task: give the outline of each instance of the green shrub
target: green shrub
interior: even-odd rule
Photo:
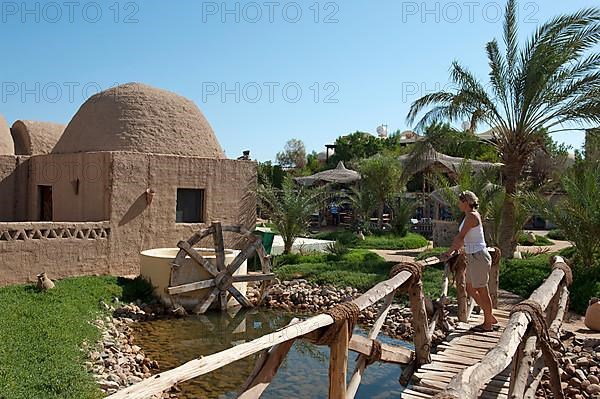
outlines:
[[[541,254],[528,259],[511,259],[502,261],[500,267],[500,288],[501,288],[526,298],[538,287],[542,284],[545,279],[549,276],[551,269],[549,263],[550,254]]]
[[[563,230],[559,229],[555,229],[550,231],[549,231],[547,235],[545,236],[549,238],[549,239],[566,241],[568,239],[567,238]]]
[[[359,240],[355,248],[384,249],[391,249],[400,250],[421,248],[427,246],[428,242],[426,238],[418,234],[410,233],[403,237],[387,233],[389,234],[375,235],[370,235],[365,237],[365,240]]]
[[[335,241],[335,242],[328,244],[326,248],[326,252],[338,258],[348,253],[349,253],[350,249],[345,245],[339,241]]]
[[[589,300],[593,297],[600,297],[600,266],[597,265],[588,269],[582,265],[576,265],[573,269],[574,279],[572,287],[570,289],[570,298],[569,309],[580,314],[585,314]]]
[[[352,247],[355,243],[359,241],[358,237],[350,231],[344,230],[336,231],[323,232],[313,235],[313,238],[318,239],[325,240],[338,241],[344,245]]]

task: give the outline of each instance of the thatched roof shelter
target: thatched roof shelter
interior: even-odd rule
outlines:
[[[18,120],[11,126],[11,133],[14,141],[15,155],[41,155],[51,153],[55,145],[59,140],[65,129],[65,125],[48,122],[22,120]]]
[[[355,182],[361,179],[360,173],[346,168],[342,161],[339,161],[335,169],[326,170],[310,176],[295,178],[295,181],[300,184],[307,186],[313,185],[319,182],[334,183],[341,183],[346,184]]]
[[[409,154],[400,156],[399,159],[406,172],[412,175],[430,169],[456,174],[460,166],[466,161],[476,173],[486,168],[503,166],[501,163],[493,163],[473,160],[464,158],[448,156],[435,150],[430,144],[427,144],[426,151],[418,155]]]
[[[70,122],[61,138],[54,148],[53,153],[67,153],[109,151],[117,151],[162,154],[169,154],[195,157],[225,159],[225,155],[212,128],[198,107],[190,100],[174,93],[139,83],[127,83],[93,95],[83,104]]]

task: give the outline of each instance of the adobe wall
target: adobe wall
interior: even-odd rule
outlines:
[[[152,248],[174,246],[214,220],[219,220],[226,224],[241,224],[252,230],[256,217],[256,200],[252,193],[256,185],[256,163],[249,161],[221,160],[117,152],[111,153],[90,153],[35,156],[18,168],[25,175],[24,179],[14,184],[4,178],[4,185],[0,184],[1,194],[28,190],[32,193],[27,200],[29,216],[36,217],[39,210],[37,185],[44,184],[53,185],[54,222],[20,222],[0,223],[0,286],[35,281],[37,274],[45,270],[52,279],[83,275],[130,275],[139,273],[139,252]],[[175,224],[176,188],[205,188],[206,213],[205,224]],[[226,235],[226,247],[239,249],[239,235]],[[0,157],[0,173],[10,176],[10,160]],[[156,192],[149,206],[146,199],[146,188],[151,188]],[[213,247],[211,236],[201,246]],[[80,178],[78,194],[74,182]],[[27,181],[27,173],[31,174],[29,184],[21,184]],[[91,174],[91,170],[101,170],[100,174]],[[0,208],[8,215],[3,202]]]
[[[22,221],[27,219],[26,211],[27,185],[28,178],[29,156],[24,156],[2,155],[0,158],[0,196],[1,200],[0,211],[0,222],[17,221]]]
[[[108,244],[110,236],[110,228],[107,222],[93,223],[24,222],[20,223],[0,223],[0,286],[17,283],[36,282],[36,274],[46,271],[51,279],[59,279],[72,276],[109,274],[109,265]]]
[[[206,226],[213,220],[219,220],[224,224],[241,224],[248,228],[253,228],[256,217],[256,201],[254,195],[250,194],[256,187],[256,163],[249,161],[197,158],[178,156],[114,152],[113,156],[112,171],[112,187],[110,223],[112,228],[110,242],[111,264],[111,273],[124,275],[139,273],[139,252],[147,249],[163,247],[174,247],[178,241],[188,239],[193,233]],[[206,215],[204,224],[181,224],[175,222],[177,188],[194,188],[205,189],[205,199]],[[226,247],[239,249],[239,235],[225,235]],[[147,204],[146,189],[151,189],[155,192],[151,204]],[[210,237],[201,244],[207,247],[214,247]]]
[[[29,186],[30,194],[28,198],[28,220],[39,220],[39,185],[51,185],[53,200],[53,221],[60,222],[102,221],[109,219],[109,212],[111,153],[76,153],[74,154],[53,154],[37,156],[31,158]]]

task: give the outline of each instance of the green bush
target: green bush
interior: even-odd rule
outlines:
[[[342,230],[336,231],[323,232],[313,235],[313,238],[323,240],[337,241],[347,246],[352,247],[355,243],[359,241],[358,237],[350,231],[346,230]]]
[[[426,238],[418,234],[410,233],[403,237],[387,233],[389,234],[375,235],[370,235],[365,237],[365,240],[359,240],[355,247],[358,248],[381,249],[389,249],[400,250],[421,248],[427,246],[428,242]]]
[[[600,266],[597,265],[588,269],[582,265],[576,265],[573,269],[574,279],[572,287],[570,289],[570,298],[569,309],[580,314],[585,314],[589,300],[593,297],[600,297]]]
[[[338,258],[348,253],[349,253],[350,249],[345,245],[339,241],[336,241],[326,246],[326,251],[328,253],[335,256],[337,258]]]
[[[551,269],[549,263],[550,254],[537,255],[528,259],[511,259],[502,261],[500,267],[500,288],[501,288],[526,298],[538,287],[542,284],[545,279],[549,276]]]
[[[524,246],[549,246],[554,244],[552,241],[547,238],[543,236],[537,235],[535,235],[536,239],[537,240],[533,243],[528,242],[528,238],[527,234],[523,233],[522,232],[519,236],[518,240],[518,244]]]
[[[547,235],[546,236],[547,238],[555,240],[560,240],[565,241],[568,239],[567,238],[563,230],[558,229],[554,229],[554,230],[549,231]]]

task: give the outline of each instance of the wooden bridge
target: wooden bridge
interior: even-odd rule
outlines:
[[[500,326],[498,331],[482,333],[474,332],[471,327],[482,322],[481,316],[472,315],[473,302],[468,299],[466,291],[464,257],[462,254],[446,261],[442,293],[428,314],[421,281],[422,268],[442,262],[438,257],[412,263],[400,263],[393,268],[389,279],[378,284],[354,300],[302,321],[295,319],[286,327],[253,340],[214,354],[197,358],[178,367],[151,377],[114,394],[110,398],[147,398],[160,393],[179,383],[201,376],[253,354],[261,353],[252,373],[240,388],[238,398],[259,398],[268,387],[295,340],[300,339],[330,347],[329,372],[329,398],[354,398],[367,367],[376,360],[404,364],[400,382],[409,386],[401,394],[402,398],[417,399],[430,398],[443,399],[496,398],[533,398],[544,372],[549,372],[555,398],[564,398],[561,388],[558,365],[551,346],[559,343],[560,329],[567,305],[569,284],[572,280],[571,271],[561,257],[552,258],[552,272],[543,284],[527,300],[515,306],[511,313],[494,310]],[[397,291],[407,293],[412,316],[414,351],[401,347],[380,344],[377,338]],[[353,335],[352,331],[359,312],[379,301],[383,301],[374,324],[366,338]],[[452,275],[456,284],[459,324],[450,331],[446,316],[446,308],[449,280]],[[499,264],[500,252],[496,249],[491,251],[493,258],[489,287],[494,307],[497,307]],[[437,327],[449,332],[444,342],[432,349],[432,336]],[[359,353],[352,376],[348,381],[347,370],[349,350]]]

